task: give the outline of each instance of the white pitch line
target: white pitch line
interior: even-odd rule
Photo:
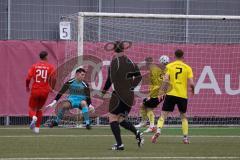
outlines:
[[[0,130],[29,130],[29,127],[18,127],[20,128],[16,127],[18,128],[14,128],[10,127],[12,128],[0,128]],[[55,127],[57,128],[39,128],[42,129],[47,130],[50,129],[48,130],[62,129],[76,129],[74,128],[59,128]]]
[[[69,138],[73,137],[71,138],[80,137],[108,137],[113,135],[108,134],[110,135],[41,135],[37,134],[35,135],[0,135],[0,138],[36,138],[43,137],[41,138],[50,137],[65,137]],[[222,136],[218,135],[220,136],[204,135],[194,135],[189,137],[198,138],[240,138],[240,135],[234,135],[224,136],[224,135]],[[183,137],[180,135],[161,135],[161,137],[170,138],[179,137]],[[135,135],[121,135],[124,137],[132,137]],[[148,134],[150,135],[143,135],[146,137],[151,137],[152,135]]]
[[[67,157],[61,158],[47,157],[41,158],[43,157],[31,158],[0,158],[0,160],[50,160],[48,159],[57,160],[88,160],[86,159],[95,160],[114,160],[119,159],[117,160],[126,159],[215,159],[213,160],[218,159],[239,159],[240,157],[219,157],[215,156],[213,157]]]

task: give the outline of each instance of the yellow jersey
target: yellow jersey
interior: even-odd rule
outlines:
[[[152,98],[157,98],[159,94],[159,90],[162,83],[163,77],[165,73],[165,70],[160,69],[157,65],[151,65],[150,68],[150,86],[149,88],[150,92],[149,96]]]
[[[183,98],[187,98],[188,86],[188,80],[189,78],[193,78],[193,74],[192,69],[189,65],[185,64],[184,62],[180,60],[177,60],[173,62],[168,64],[166,68],[167,68],[166,74],[169,75],[170,81],[170,82],[172,85],[172,90],[166,95],[170,95]]]

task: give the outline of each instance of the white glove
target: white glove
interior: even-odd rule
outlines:
[[[57,102],[56,100],[53,100],[53,102],[47,105],[46,108],[54,108]]]
[[[93,107],[90,103],[89,108],[89,112],[94,113],[95,111],[94,105]]]

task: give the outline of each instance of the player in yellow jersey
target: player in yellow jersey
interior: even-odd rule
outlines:
[[[145,133],[154,132],[156,131],[156,128],[154,123],[155,119],[155,114],[154,116],[153,109],[155,108],[162,102],[163,98],[162,96],[159,96],[159,91],[161,84],[163,80],[163,77],[165,73],[166,66],[169,62],[169,57],[168,57],[164,55],[160,57],[159,62],[160,60],[160,64],[159,66],[153,63],[153,59],[150,57],[148,57],[144,60],[146,61],[146,65],[149,69],[150,73],[150,85],[149,90],[150,92],[148,97],[144,99],[142,104],[140,108],[140,114],[142,118],[142,121],[137,125],[135,126],[138,128],[146,126],[147,122],[147,118],[148,119],[150,123],[149,128],[144,131]]]
[[[195,87],[193,79],[193,75],[192,68],[183,61],[184,57],[184,52],[179,49],[175,51],[175,55],[176,61],[173,62],[167,65],[167,71],[164,78],[164,81],[169,81],[172,85],[172,90],[166,94],[162,109],[162,112],[157,124],[157,132],[153,135],[152,139],[152,143],[156,143],[157,139],[161,133],[161,129],[164,125],[164,121],[167,117],[169,113],[169,112],[173,112],[175,105],[177,104],[179,110],[182,123],[183,141],[184,144],[189,144],[188,133],[188,121],[186,115],[188,99],[188,95],[187,94],[188,90],[188,86],[190,86],[192,94],[194,94],[194,89]]]

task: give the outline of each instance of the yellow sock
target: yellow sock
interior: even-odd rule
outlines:
[[[183,135],[187,136],[188,134],[188,121],[185,117],[183,120],[182,118],[182,129]]]
[[[159,128],[163,128],[164,123],[164,119],[161,115],[160,118],[158,120],[157,127]]]
[[[140,114],[142,118],[142,121],[147,121],[147,115],[146,108],[145,110],[142,106],[140,109]]]
[[[155,116],[152,110],[148,110],[147,112],[147,116],[149,120],[150,124],[150,127],[153,127],[154,126]]]

